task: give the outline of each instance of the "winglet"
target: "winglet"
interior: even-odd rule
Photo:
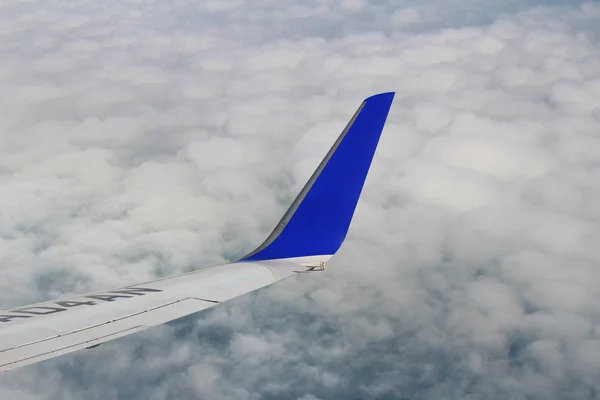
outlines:
[[[259,261],[320,256],[323,261],[334,255],[344,241],[384,125],[394,96],[393,92],[374,95],[368,98],[363,102],[323,160],[268,238],[255,250],[243,257],[240,261]]]

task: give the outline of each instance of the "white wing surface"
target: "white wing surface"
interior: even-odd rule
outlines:
[[[6,371],[71,352],[90,347],[215,306],[220,303],[269,285],[300,272],[308,272],[323,269],[324,262],[334,255],[344,240],[366,177],[393,98],[394,93],[383,93],[369,98],[364,101],[324,159],[272,233],[262,245],[235,263],[220,266],[145,283],[0,311],[0,371]]]

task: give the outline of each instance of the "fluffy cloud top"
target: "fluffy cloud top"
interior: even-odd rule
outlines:
[[[347,242],[324,274],[293,279],[202,314],[86,351],[0,375],[1,399],[155,399],[178,398],[245,399],[432,398],[501,399],[596,398],[600,392],[600,51],[600,6],[595,3],[550,1],[369,2],[357,0],[282,3],[278,1],[115,1],[6,1],[0,6],[0,306],[5,307],[141,281],[213,265],[235,258],[259,243],[275,224],[364,97],[383,90],[398,93]]]

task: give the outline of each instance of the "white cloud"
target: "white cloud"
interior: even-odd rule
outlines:
[[[4,399],[220,398],[235,399],[284,398],[588,398],[598,392],[600,220],[598,163],[600,116],[600,8],[596,3],[523,1],[402,2],[312,1],[281,4],[264,0],[259,2],[134,1],[117,3],[6,2],[0,6],[0,155],[0,303],[3,307],[144,280],[223,262],[248,251],[268,233],[364,97],[379,91],[397,90],[396,100],[346,245],[323,274],[289,281],[186,320],[83,352],[0,376],[0,396]]]

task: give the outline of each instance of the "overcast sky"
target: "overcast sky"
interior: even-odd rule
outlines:
[[[0,0],[0,308],[6,308],[72,294],[131,284],[226,262],[251,250],[267,236],[364,98],[382,91],[398,92],[346,243],[324,273],[298,277],[183,320],[84,351],[0,375],[0,399],[390,399],[600,399],[600,3],[571,0],[421,0],[364,1],[360,0],[127,0],[118,2],[89,0]]]

